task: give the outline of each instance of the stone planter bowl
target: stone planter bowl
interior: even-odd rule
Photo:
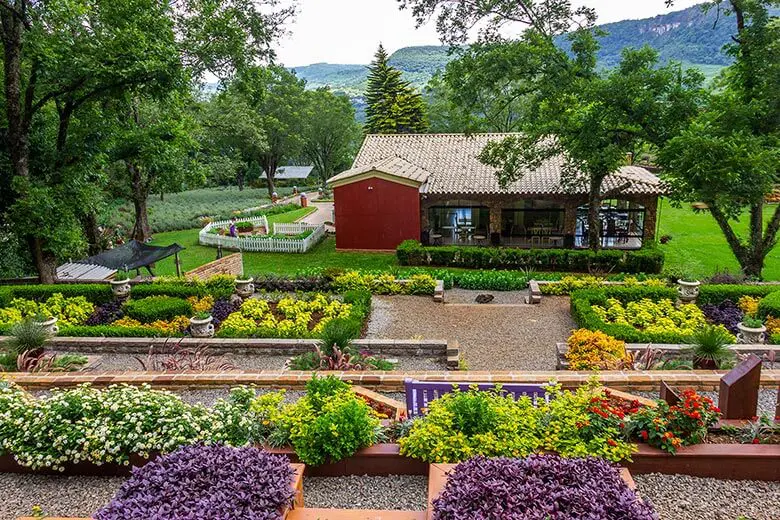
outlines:
[[[34,323],[44,329],[48,335],[53,336],[57,334],[60,328],[57,325],[58,317],[54,317],[42,322],[34,321]]]
[[[124,280],[111,280],[110,282],[113,294],[117,298],[124,298],[129,296],[131,288],[128,278]]]
[[[190,327],[192,338],[210,338],[214,336],[215,332],[215,328],[212,322],[214,317],[210,316],[208,318],[202,319],[190,318]]]
[[[737,335],[737,342],[741,344],[763,344],[766,340],[766,327],[762,326],[759,328],[752,328],[744,326],[742,323],[738,323],[738,328],[740,332]]]
[[[678,286],[677,289],[680,300],[684,303],[690,303],[696,300],[699,295],[699,292],[701,283],[698,281],[687,281],[680,279],[677,282]]]
[[[239,279],[235,279],[235,291],[240,297],[245,298],[251,297],[255,291],[255,287],[253,283],[253,277],[245,280]]]

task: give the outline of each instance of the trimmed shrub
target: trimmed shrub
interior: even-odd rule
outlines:
[[[161,330],[156,330],[149,327],[136,326],[136,327],[112,325],[100,325],[96,326],[75,326],[61,327],[58,336],[73,337],[172,337],[184,335],[180,333],[167,333]]]
[[[65,298],[72,298],[80,296],[85,297],[90,302],[97,305],[108,303],[114,299],[113,293],[109,284],[51,284],[49,285],[30,285],[8,286],[0,287],[0,307],[5,307],[9,305],[14,298],[21,298],[41,302],[46,300],[56,293],[62,294]]]
[[[630,368],[632,359],[626,350],[625,343],[609,336],[599,331],[590,331],[586,329],[580,329],[573,332],[567,341],[568,349],[565,357],[569,361],[571,370],[621,370],[626,367]]]
[[[660,273],[663,267],[664,253],[653,244],[636,251],[612,250],[602,250],[598,252],[586,250],[552,249],[526,249],[494,247],[442,246],[429,247],[423,246],[418,241],[408,240],[400,244],[395,252],[400,265],[436,266],[478,269],[515,269],[528,268],[559,271],[588,272],[592,270],[613,271],[629,273]]]
[[[124,311],[127,316],[143,323],[151,323],[158,320],[170,320],[179,316],[192,316],[192,305],[187,301],[182,299],[169,296],[153,296],[137,300],[133,299],[129,300],[124,306]]]
[[[234,448],[216,445],[212,446],[196,445],[185,447],[134,470],[132,477],[124,483],[110,503],[95,514],[95,520],[122,520],[147,518],[161,520],[208,520],[218,518],[224,520],[276,520],[281,518],[281,511],[292,503],[295,493],[292,487],[294,472],[285,456],[272,454],[255,448]]]
[[[449,476],[445,489],[433,503],[434,518],[441,520],[480,520],[490,518],[524,518],[538,520],[554,517],[558,520],[571,520],[589,518],[604,520],[657,520],[658,516],[650,504],[642,501],[621,478],[618,469],[606,461],[593,458],[583,459],[565,459],[552,455],[542,455],[519,459],[505,458],[489,459],[478,457],[458,465]]]
[[[696,301],[698,305],[712,304],[717,305],[726,300],[737,302],[744,296],[749,296],[758,298],[762,298],[772,293],[780,290],[780,285],[752,285],[748,284],[744,285],[725,284],[721,285],[702,285],[700,289],[700,294]]]
[[[465,272],[458,274],[457,279],[458,286],[464,289],[479,290],[508,291],[525,289],[528,285],[528,279],[527,275],[519,271],[493,271],[479,271]]]
[[[764,318],[768,316],[780,318],[780,291],[776,291],[766,296],[759,302],[758,309],[758,316]]]

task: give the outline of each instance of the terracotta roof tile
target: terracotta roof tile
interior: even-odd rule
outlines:
[[[513,134],[486,133],[469,135],[457,134],[367,135],[352,168],[330,179],[329,183],[377,170],[392,175],[425,183],[421,190],[433,194],[548,194],[587,193],[587,187],[565,187],[560,184],[564,157],[555,157],[546,161],[536,170],[526,172],[521,179],[509,185],[505,191],[500,188],[493,168],[480,162],[477,156],[488,142],[502,139]],[[658,177],[641,167],[625,166],[605,180],[605,190],[631,183],[622,193],[631,194],[663,194],[663,187]]]

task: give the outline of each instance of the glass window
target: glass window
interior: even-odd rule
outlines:
[[[600,210],[601,225],[602,247],[607,248],[613,248],[632,249],[641,247],[644,234],[645,208],[640,204],[624,200],[613,200],[604,200]],[[588,247],[588,206],[578,207],[576,228],[575,247]]]
[[[502,237],[526,237],[536,235],[562,235],[564,231],[564,222],[565,210],[558,202],[545,200],[522,199],[516,202],[509,208],[502,210]]]
[[[429,208],[429,221],[431,229],[434,233],[445,235],[449,235],[461,229],[467,228],[476,231],[482,231],[487,232],[489,228],[489,208],[481,206],[438,206]]]

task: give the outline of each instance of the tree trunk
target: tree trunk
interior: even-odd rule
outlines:
[[[239,190],[239,191],[243,191],[244,187],[245,175],[246,173],[243,167],[242,167],[238,169],[236,179]]]
[[[26,108],[27,102],[23,101],[22,88],[22,23],[8,9],[0,10],[2,17],[4,58],[5,108],[8,125],[7,135],[9,153],[13,175],[24,177],[29,177],[29,132],[30,128],[29,119]],[[33,72],[28,90],[33,89],[35,73]]]
[[[140,169],[130,162],[126,161],[127,168],[131,176],[132,197],[135,211],[135,224],[132,233],[132,238],[140,242],[146,242],[151,238],[152,234],[149,222],[147,204],[148,190],[143,182],[142,175]]]
[[[96,215],[94,211],[90,211],[81,217],[82,225],[88,244],[88,254],[91,256],[100,253],[102,249],[101,244],[101,235],[98,224]]]
[[[269,195],[271,198],[275,190],[275,185],[273,176],[269,174],[267,174],[267,187]]]
[[[275,174],[277,170],[278,165],[276,157],[272,156],[265,156],[261,162],[261,166],[266,174],[267,187],[268,191],[269,197],[272,197],[275,190]]]
[[[161,190],[159,194],[160,196],[160,201],[163,202],[164,200],[164,192],[162,191]]]
[[[34,264],[39,274],[40,283],[45,284],[52,284],[56,282],[56,270],[57,264],[56,259],[52,253],[44,250],[42,246],[43,242],[40,238],[29,236],[27,240]]]
[[[597,182],[592,179],[590,187],[588,213],[588,247],[594,251],[599,251],[601,247],[601,227],[600,210],[602,199],[600,192],[601,188],[601,182]]]

